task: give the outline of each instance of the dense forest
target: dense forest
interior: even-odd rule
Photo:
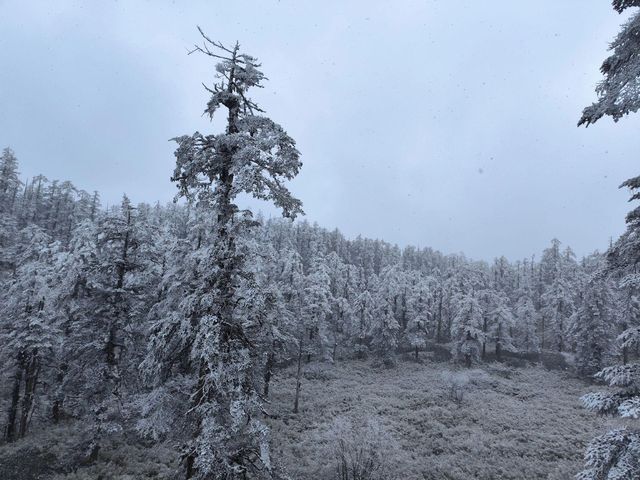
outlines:
[[[2,447],[62,425],[68,426],[71,462],[67,473],[97,461],[113,444],[139,444],[151,449],[172,445],[178,478],[218,479],[287,478],[287,471],[273,452],[269,426],[271,386],[285,368],[294,372],[290,412],[301,415],[306,370],[317,364],[336,365],[356,359],[369,361],[372,367],[400,371],[438,359],[450,362],[462,371],[495,362],[540,362],[547,356],[564,360],[583,380],[610,384],[610,389],[582,397],[585,408],[636,420],[640,414],[640,272],[640,206],[628,213],[626,232],[605,251],[580,258],[555,238],[541,251],[515,262],[503,257],[487,262],[412,246],[399,247],[378,239],[352,238],[298,218],[303,206],[284,186],[302,168],[295,142],[246,95],[265,79],[255,58],[213,41],[201,31],[203,43],[194,50],[217,61],[217,79],[204,113],[212,118],[224,109],[225,131],[214,135],[195,134],[177,137],[176,168],[171,179],[179,186],[175,204],[134,204],[124,195],[120,204],[103,208],[98,191],[90,193],[66,181],[20,177],[19,153],[5,147],[0,160],[0,403]],[[618,99],[630,79],[622,59],[635,64],[640,16],[634,16],[614,45],[614,57],[605,62],[599,102],[586,109],[581,123],[593,123],[605,114],[617,118],[637,109],[637,99],[622,108]],[[623,426],[593,440],[580,479],[639,478],[640,433]],[[274,203],[286,217],[267,219],[235,205],[241,193]],[[368,459],[344,457],[336,478],[351,480],[387,478],[359,463]],[[640,200],[640,176],[624,182],[634,200]],[[613,2],[619,10],[639,3]],[[631,41],[634,54],[625,56]]]
[[[199,284],[207,274],[213,243],[210,213],[189,204],[133,205],[125,195],[120,205],[102,209],[97,191],[90,194],[68,182],[50,181],[41,176],[21,182],[15,154],[6,148],[1,158],[2,186],[2,402],[4,439],[9,442],[61,422],[81,422],[83,435],[77,440],[88,456],[96,455],[105,437],[137,436],[148,441],[184,440],[190,398],[197,382],[191,349],[201,348],[191,329],[193,306],[208,301]],[[511,262],[502,257],[488,263],[410,246],[403,248],[376,239],[347,239],[337,230],[330,231],[304,221],[255,218],[252,228],[236,239],[248,272],[238,281],[236,314],[243,318],[247,338],[255,348],[253,380],[259,401],[268,401],[270,381],[281,366],[297,364],[298,380],[291,410],[297,411],[303,371],[310,361],[340,362],[352,358],[373,358],[394,369],[398,352],[409,352],[416,362],[443,351],[466,367],[519,354],[536,360],[543,351],[574,354],[577,373],[587,377],[614,363],[627,364],[638,357],[640,313],[635,266],[626,262],[637,254],[636,221],[632,213],[629,231],[604,255],[596,253],[580,259],[554,238],[540,256]],[[631,414],[637,414],[637,398],[624,404]]]

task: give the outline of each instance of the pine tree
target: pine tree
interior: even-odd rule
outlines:
[[[431,309],[433,302],[432,298],[435,285],[435,279],[429,278],[419,277],[411,289],[408,301],[408,320],[404,334],[408,344],[413,348],[416,360],[419,360],[419,350],[426,348],[428,335],[433,328],[432,321],[433,317],[433,313]]]
[[[29,226],[19,233],[23,236],[22,247],[17,253],[16,269],[14,277],[2,299],[0,313],[5,321],[1,324],[0,335],[0,358],[5,365],[10,365],[14,370],[12,390],[4,432],[4,437],[8,442],[26,435],[39,398],[38,387],[42,382],[43,371],[47,375],[61,341],[59,316],[56,303],[56,289],[61,279],[56,264],[56,258],[59,247],[38,226]]]
[[[482,320],[482,311],[479,303],[472,293],[460,293],[454,299],[454,308],[455,314],[452,325],[453,337],[455,342],[454,347],[454,354],[458,361],[463,361],[467,367],[471,367],[472,363],[479,359],[480,349],[480,343],[483,339],[484,335],[481,328]]]
[[[369,350],[368,346],[370,342],[370,333],[372,328],[374,316],[374,300],[369,290],[365,288],[356,298],[354,306],[354,311],[353,322],[350,331],[351,338],[353,339],[353,346],[356,356],[361,359],[367,357]]]
[[[523,290],[520,294],[515,307],[515,328],[516,332],[515,339],[518,349],[525,352],[539,352],[540,344],[536,331],[538,314],[529,293]]]
[[[625,115],[640,109],[640,12],[636,11],[626,23],[610,47],[613,53],[602,64],[601,71],[605,78],[596,86],[599,101],[584,109],[578,124],[588,126],[607,115],[617,121]],[[579,475],[580,480],[593,480],[603,478],[635,478],[640,476],[640,433],[637,428],[633,430],[615,430],[595,439],[589,447],[586,455],[587,469]],[[593,394],[585,398],[588,406],[599,411],[618,411],[624,416],[638,416],[638,411],[632,407],[640,402],[637,393],[640,388],[638,377],[638,363],[606,368],[597,375],[612,385],[622,387],[622,391],[613,396]],[[634,276],[640,254],[638,236],[640,221],[640,207],[636,207],[627,216],[627,230],[608,254],[608,262],[611,268],[629,274],[632,267]],[[636,341],[636,330],[633,328],[624,332],[620,338],[626,363],[626,349]],[[632,200],[640,199],[640,176],[625,181],[622,186],[627,187],[632,191]],[[639,0],[614,0],[613,5],[617,12],[622,12],[628,8],[640,6]],[[629,291],[629,297],[633,297],[633,293]]]
[[[576,341],[576,365],[578,373],[585,376],[590,376],[598,372],[607,364],[610,357],[615,325],[614,321],[613,300],[613,294],[610,289],[607,279],[601,274],[596,274],[587,286],[583,294],[582,304],[576,312],[573,321],[573,334]]]
[[[640,13],[635,13],[622,27],[621,31],[610,46],[613,53],[604,61],[600,69],[605,78],[595,87],[599,101],[584,109],[578,124],[588,126],[594,123],[604,116],[611,116],[616,122],[625,115],[637,111],[640,107],[640,59],[637,53],[640,49]],[[616,11],[621,13],[628,8],[640,6],[640,2],[636,0],[614,0],[613,5]]]
[[[5,148],[0,156],[0,213],[9,213],[13,212],[14,207],[19,190],[22,183],[19,178],[18,167],[18,161],[13,151],[9,148]]]
[[[239,314],[237,291],[247,273],[244,253],[238,247],[237,239],[255,224],[249,211],[240,212],[234,201],[237,195],[243,192],[260,199],[271,201],[282,210],[285,216],[294,217],[301,212],[301,203],[290,194],[282,182],[297,175],[301,164],[294,142],[279,125],[259,114],[262,110],[246,95],[251,87],[259,87],[264,77],[255,58],[240,52],[239,45],[229,48],[213,41],[200,31],[205,42],[194,50],[219,61],[216,67],[218,81],[208,90],[211,97],[204,112],[212,119],[220,108],[227,108],[227,125],[224,133],[205,135],[198,133],[177,138],[176,167],[173,179],[178,185],[180,194],[213,213],[212,246],[202,264],[200,283],[190,297],[188,334],[194,341],[188,345],[189,360],[198,379],[191,397],[192,440],[187,447],[184,455],[187,478],[218,479],[271,478],[273,471],[269,451],[267,427],[259,420],[260,400],[256,390],[259,352],[247,334],[244,320]]]
[[[374,349],[382,358],[386,366],[393,366],[395,363],[395,353],[398,343],[398,335],[400,330],[400,326],[395,316],[394,307],[394,301],[400,286],[398,282],[399,275],[395,267],[387,267],[382,273],[378,281],[375,292],[374,301],[374,311],[370,333],[371,337],[371,344]]]
[[[332,312],[331,308],[332,300],[330,288],[330,277],[324,257],[318,255],[313,261],[311,270],[304,280],[304,303],[301,321],[304,331],[302,340],[305,346],[306,360],[308,364],[314,355],[319,355],[324,358],[329,358],[327,333],[328,327],[328,320]]]
[[[492,340],[495,346],[495,352],[497,360],[501,360],[502,351],[511,351],[515,350],[511,333],[514,326],[514,318],[511,310],[508,304],[508,300],[504,294],[495,296],[495,302],[489,315],[490,319],[490,323],[489,336]]]

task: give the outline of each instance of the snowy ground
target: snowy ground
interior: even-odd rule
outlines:
[[[541,367],[512,369],[493,363],[480,368],[449,375],[453,367],[447,363],[418,363],[403,359],[392,370],[374,366],[372,361],[350,361],[331,366],[311,363],[305,367],[299,415],[292,414],[295,379],[293,367],[277,372],[267,409],[274,417],[271,421],[274,456],[281,459],[294,480],[335,480],[335,450],[341,438],[348,450],[352,444],[367,450],[370,446],[383,464],[377,472],[383,480],[570,479],[581,468],[584,444],[605,428],[605,421],[581,408],[577,398],[594,388],[561,371],[548,371]],[[146,448],[140,444],[104,447],[96,464],[77,468],[80,462],[69,454],[76,442],[73,425],[56,428],[0,449],[0,479],[28,480],[36,478],[58,480],[86,480],[100,478],[112,480],[173,479],[178,465],[176,449],[170,444]],[[461,402],[453,399],[451,378],[468,382],[457,391],[463,393]],[[64,470],[76,473],[61,474]]]
[[[451,366],[447,364],[419,364],[408,361],[400,362],[395,369],[372,368],[371,363],[354,361],[327,368],[311,365],[302,387],[300,414],[291,414],[294,387],[293,368],[281,373],[273,389],[271,410],[276,417],[272,422],[275,450],[295,479],[330,479],[335,469],[336,432],[349,438],[348,428],[356,426],[355,443],[361,445],[382,434],[384,440],[372,443],[387,459],[388,478],[407,479],[570,479],[581,467],[585,443],[604,428],[604,421],[581,408],[578,398],[592,388],[564,372],[548,371],[541,367],[512,370],[495,364],[463,373],[468,380],[462,401],[458,403],[451,397],[451,382],[444,378]],[[361,418],[374,419],[373,423],[359,428]]]

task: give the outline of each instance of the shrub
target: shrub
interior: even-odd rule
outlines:
[[[346,417],[337,417],[326,432],[325,437],[328,441],[335,459],[335,465],[334,476],[335,480],[393,480],[393,469],[388,459],[393,457],[392,451],[399,448],[391,434],[374,418],[352,420]]]

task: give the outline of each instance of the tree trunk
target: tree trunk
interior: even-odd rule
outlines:
[[[25,388],[22,402],[19,437],[23,437],[26,435],[35,405],[35,394],[38,378],[40,368],[39,359],[37,354],[37,350],[34,350],[25,368]]]
[[[436,343],[441,343],[442,339],[441,337],[442,319],[442,304],[443,298],[442,300],[443,295],[442,288],[440,291],[438,309],[437,327],[436,330]]]
[[[302,363],[302,359],[303,347],[302,341],[300,341],[299,345],[297,361],[296,384],[294,406],[293,413],[299,413],[299,398],[301,386]]]
[[[482,349],[481,356],[482,360],[484,360],[486,356],[486,334],[488,326],[488,322],[486,316],[484,316],[483,319],[483,332],[485,335],[483,336]]]
[[[467,368],[471,368],[472,364],[472,358],[471,354],[467,353],[466,355],[465,353],[465,364]]]
[[[52,417],[54,424],[58,424],[62,417],[64,400],[63,385],[64,378],[67,368],[67,364],[62,364],[59,369],[56,378],[57,383],[60,390],[56,397],[52,406]]]
[[[263,380],[264,378],[263,392],[263,396],[268,399],[269,393],[270,382],[272,375],[272,371],[275,361],[275,355],[273,351],[269,351],[267,355],[267,359],[265,365],[264,373]]]
[[[11,402],[8,414],[7,424],[5,428],[5,440],[8,442],[12,442],[16,437],[16,422],[18,414],[18,407],[20,399],[20,392],[23,374],[22,360],[19,360],[14,378],[14,382],[12,391]]]
[[[312,327],[310,330],[309,328],[309,344],[312,345],[313,338],[313,334],[314,332]],[[306,363],[310,363],[312,355],[310,349],[307,354]]]

